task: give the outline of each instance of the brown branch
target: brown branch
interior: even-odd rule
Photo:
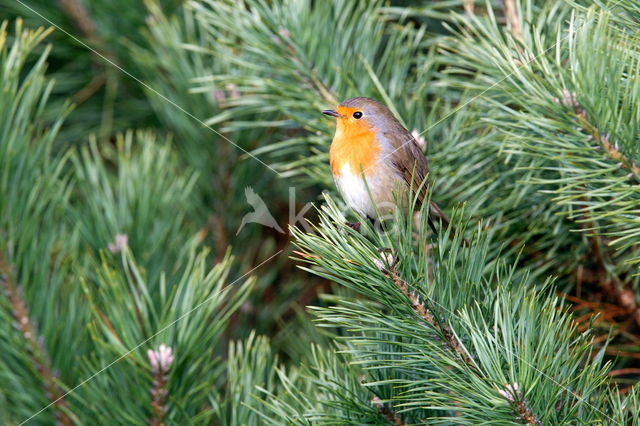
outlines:
[[[122,340],[120,339],[118,334],[106,315],[98,308],[94,306],[95,307],[93,307],[111,334],[112,337],[116,339],[118,343],[122,344]]]
[[[304,76],[300,74],[297,75],[302,78],[309,87],[316,89],[324,100],[329,103],[334,105],[339,102],[330,89],[324,84],[319,76],[314,72],[313,68],[303,63],[298,56],[298,50],[292,41],[289,32],[286,28],[280,28],[278,32],[279,36],[274,37],[278,43],[283,40],[292,62],[305,68],[309,76]]]
[[[105,75],[101,73],[101,74],[94,76],[90,82],[77,92],[71,97],[72,101],[76,104],[80,104],[84,102],[92,96],[106,83],[106,79]]]
[[[372,404],[376,405],[381,416],[385,418],[389,423],[395,426],[403,426],[404,424],[396,413],[391,409],[386,407],[382,401],[375,395],[371,400]]]
[[[520,390],[517,383],[513,383],[506,386],[504,390],[499,390],[499,393],[510,402],[510,403],[519,414],[519,420],[528,425],[541,425],[541,423],[537,417],[529,407]]]
[[[507,22],[508,28],[515,39],[522,43],[523,41],[517,7],[515,0],[504,0],[505,15]]]
[[[631,290],[617,277],[613,275],[609,288],[614,294],[620,306],[624,308],[632,317],[638,326],[640,327],[640,308],[636,301],[635,293]]]
[[[600,236],[593,234],[589,236],[590,248],[595,263],[598,285],[606,292],[612,294],[622,308],[629,313],[640,328],[640,308],[637,303],[635,297],[635,293],[631,290],[615,275],[609,276],[606,266],[606,259],[607,255],[602,249],[602,242]],[[596,222],[590,216],[585,202],[585,206],[583,214],[587,221],[585,222],[586,228],[596,230],[597,226]]]
[[[95,27],[86,8],[82,2],[78,0],[57,0],[61,8],[69,17],[80,31],[84,37],[91,38],[96,38]]]
[[[616,144],[611,144],[608,137],[603,136],[597,138],[598,141],[608,154],[611,158],[617,161],[623,166],[630,170],[636,178],[640,178],[640,168],[634,163],[629,159],[622,154],[618,148]],[[597,129],[594,130],[597,132]]]
[[[150,349],[147,352],[148,357],[154,379],[151,391],[153,418],[149,419],[150,426],[164,426],[164,418],[168,408],[165,406],[168,393],[167,384],[168,386],[168,373],[174,358],[172,353],[172,349],[163,344],[155,351]]]
[[[599,285],[606,291],[613,294],[619,305],[628,311],[640,328],[640,308],[636,302],[635,293],[617,276],[613,275],[609,278],[606,267],[606,261],[607,253],[601,249],[602,243],[601,238],[594,234],[589,236],[590,245],[597,269]],[[567,107],[572,108],[577,117],[577,121],[583,129],[590,133],[592,139],[613,159],[619,162],[620,167],[625,167],[631,171],[630,175],[640,179],[640,168],[622,154],[617,145],[611,143],[608,137],[603,135],[596,126],[589,121],[587,112],[578,101],[575,93],[563,88],[561,100],[554,97],[554,101]],[[589,214],[587,200],[585,200],[584,215],[587,229],[597,230],[597,225]]]
[[[568,107],[572,108],[577,117],[578,124],[585,130],[590,133],[590,137],[606,152],[608,156],[619,163],[621,167],[626,168],[635,179],[640,179],[640,167],[627,157],[623,155],[616,143],[611,143],[608,136],[602,135],[598,128],[592,123],[589,120],[587,112],[580,104],[577,100],[576,94],[563,88],[562,99],[554,98],[554,101]]]
[[[474,0],[464,0],[463,3],[464,10],[467,15],[469,16],[473,16],[474,14]]]
[[[209,233],[213,233],[215,238],[214,240],[215,248],[215,262],[220,263],[224,258],[226,254],[228,246],[227,242],[228,240],[227,234],[224,222],[221,216],[217,213],[211,213],[206,224],[199,229],[196,234],[196,238],[197,244],[201,244],[205,239]]]
[[[78,104],[83,103],[97,92],[107,81],[105,74],[107,69],[104,63],[104,58],[108,61],[117,64],[118,59],[115,53],[107,47],[107,44],[98,33],[89,12],[81,0],[57,0],[60,7],[91,46],[92,55],[95,59],[97,66],[101,68],[101,72],[85,85],[85,86],[72,96],[72,100]]]
[[[400,277],[391,261],[388,270],[382,260],[374,259],[374,263],[379,270],[388,278],[392,280],[396,286],[410,301],[414,310],[424,321],[437,330],[443,335],[445,342],[453,352],[454,352],[469,366],[475,368],[475,365],[469,355],[465,350],[449,326],[438,322],[430,311],[419,299],[417,293],[409,291],[409,284]]]
[[[640,368],[620,368],[622,369],[612,370],[608,373],[608,376],[612,377],[613,376],[625,375],[634,374],[640,374]]]
[[[216,252],[216,262],[220,263],[224,258],[229,247],[227,234],[223,218],[219,214],[215,214],[211,216],[213,221],[213,226],[216,236],[215,240]]]
[[[66,426],[74,424],[68,413],[68,404],[64,398],[65,394],[57,382],[56,375],[52,368],[49,356],[43,342],[43,337],[39,335],[35,325],[30,318],[28,309],[23,297],[22,289],[13,282],[11,274],[11,269],[5,262],[0,252],[0,282],[10,303],[13,316],[16,322],[16,327],[26,342],[30,359],[39,374],[46,397],[50,401],[55,417],[59,423]]]
[[[151,391],[152,399],[151,405],[154,414],[153,418],[149,420],[149,424],[153,426],[159,426],[164,425],[165,408],[164,404],[166,399],[167,393],[166,387],[167,383],[167,377],[163,375],[157,374],[154,377],[153,387]]]
[[[541,425],[541,423],[529,407],[525,400],[519,400],[514,404],[522,420],[525,424],[532,425]]]
[[[215,212],[211,216],[212,223],[215,234],[216,259],[217,263],[222,261],[228,249],[228,237],[224,219],[223,212],[227,212],[228,201],[229,195],[233,193],[231,179],[232,169],[231,171],[228,164],[223,162],[224,164],[219,167],[217,182],[213,182],[214,187],[217,184],[220,190],[220,196],[216,198]],[[229,144],[218,144],[220,151],[221,158],[232,158],[229,148]],[[226,133],[222,136],[227,137]]]
[[[640,308],[636,302],[635,297],[635,293],[626,286],[617,276],[613,275],[609,277],[606,269],[605,256],[601,248],[601,238],[597,235],[593,235],[589,237],[590,245],[596,265],[599,278],[597,283],[607,292],[613,294],[618,303],[623,309],[629,313],[640,328]],[[588,223],[595,229],[596,224],[592,221]],[[585,212],[585,216],[589,218]]]

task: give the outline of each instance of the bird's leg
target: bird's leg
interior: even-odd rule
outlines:
[[[384,231],[384,229],[379,229],[381,225],[377,220],[368,216],[367,215],[366,219],[372,227],[376,230],[380,232]],[[352,222],[346,221],[345,224],[346,225],[358,232],[360,231],[362,225],[360,221]]]
[[[358,221],[354,222],[350,222],[346,221],[345,224],[357,232],[359,232],[361,227],[361,223]]]

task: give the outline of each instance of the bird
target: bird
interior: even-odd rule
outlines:
[[[236,233],[237,236],[247,223],[255,223],[263,225],[263,226],[276,229],[279,233],[284,233],[284,232],[270,212],[264,200],[258,195],[255,192],[251,187],[245,187],[245,196],[249,204],[253,207],[254,211],[246,214],[242,218],[241,223]]]
[[[427,197],[429,168],[427,159],[414,137],[384,104],[374,99],[366,97],[353,97],[342,102],[334,109],[325,110],[321,113],[337,119],[336,131],[330,146],[330,167],[336,186],[347,204],[361,216],[374,220],[398,207],[398,195],[405,195],[412,191],[416,193],[418,202],[416,208],[420,208]],[[447,228],[451,221],[435,201],[430,199],[428,209],[428,224],[437,233],[435,223],[440,222]],[[355,222],[354,227],[359,229],[359,222]]]

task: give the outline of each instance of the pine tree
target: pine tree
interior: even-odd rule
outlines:
[[[131,8],[128,2],[64,0],[53,2],[6,2],[0,36],[0,310],[0,419],[3,424],[450,424],[639,424],[640,416],[637,354],[640,319],[638,302],[640,142],[640,7],[634,2],[614,0],[426,1],[422,3],[289,0],[200,0],[187,3],[151,0]],[[382,99],[417,137],[430,161],[431,196],[447,209],[458,232],[431,233],[424,210],[412,215],[400,211],[379,230],[365,222],[358,232],[344,224],[354,216],[335,191],[327,162],[333,124],[318,112],[354,95]],[[248,208],[245,187],[260,196],[281,226],[309,200],[316,207],[285,234],[252,223],[237,231]]]

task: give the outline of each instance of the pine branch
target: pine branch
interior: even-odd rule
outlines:
[[[415,312],[426,322],[432,327],[440,332],[449,348],[454,352],[469,366],[473,368],[476,367],[471,357],[463,347],[449,326],[437,320],[430,310],[420,301],[419,297],[415,292],[411,292],[408,283],[402,279],[395,269],[393,256],[386,256],[387,267],[384,262],[378,259],[374,259],[373,262],[378,269],[388,278],[392,280],[396,286],[407,298],[410,302]]]
[[[13,282],[11,268],[5,261],[4,255],[0,252],[0,283],[4,289],[4,292],[10,303],[16,327],[26,342],[31,362],[39,374],[46,397],[51,402],[55,417],[60,424],[67,426],[75,424],[69,415],[69,408],[64,396],[64,392],[57,382],[56,374],[52,368],[49,356],[44,344],[44,338],[39,334],[36,326],[31,318],[26,304],[23,297],[22,289]]]
[[[165,405],[168,394],[167,383],[168,385],[168,374],[172,363],[174,359],[171,348],[163,344],[156,350],[148,349],[147,354],[152,374],[154,378],[151,392],[152,400],[151,404],[154,415],[149,421],[150,426],[164,426],[164,418],[168,408]]]
[[[612,294],[622,308],[626,310],[635,321],[638,326],[640,326],[640,307],[636,302],[636,297],[634,292],[626,286],[615,273],[611,273],[611,277],[609,279],[606,264],[611,263],[607,255],[602,251],[603,243],[601,237],[595,233],[589,236],[590,247],[597,269],[598,280],[597,281],[601,288],[607,292]],[[597,229],[597,225],[588,212],[585,207],[586,229]]]
[[[72,100],[77,104],[81,104],[93,96],[106,82],[106,78],[104,74],[99,74],[94,76],[91,81],[72,96]]]
[[[566,88],[562,90],[562,99],[554,98],[553,101],[571,109],[577,118],[577,122],[580,126],[580,128],[586,130],[590,135],[590,140],[596,141],[598,145],[595,149],[603,149],[610,158],[618,162],[619,167],[628,169],[631,173],[628,175],[628,179],[635,178],[636,180],[640,179],[640,168],[630,159],[622,154],[617,143],[611,143],[609,135],[603,135],[596,125],[591,122],[585,108],[578,102],[576,92],[571,92]]]
[[[474,14],[474,0],[465,0],[463,1],[463,5],[466,15],[469,16],[473,16]]]
[[[589,236],[591,250],[593,253],[599,276],[598,282],[603,289],[613,294],[619,305],[629,312],[640,327],[640,307],[636,302],[636,295],[614,274],[608,280],[606,263],[610,263],[607,254],[602,251],[603,243],[600,237],[595,232],[599,228],[591,215],[588,206],[585,201],[583,212],[587,224],[586,229],[594,230],[594,234]],[[576,94],[563,88],[562,99],[555,98],[554,101],[572,109],[581,128],[590,133],[591,137],[613,160],[618,161],[619,167],[625,167],[632,172],[627,176],[631,178],[640,178],[640,168],[621,153],[617,144],[612,144],[607,136],[602,133],[589,119],[586,109],[578,102]]]
[[[276,36],[276,43],[284,42],[286,49],[285,51],[289,54],[289,59],[295,64],[306,71],[306,75],[299,73],[298,75],[306,82],[308,86],[315,90],[320,94],[324,101],[332,105],[337,105],[339,102],[338,98],[326,86],[314,70],[312,65],[306,60],[299,49],[293,44],[289,31],[285,27],[280,27],[278,30],[278,36]]]
[[[618,237],[610,243],[617,246],[615,270],[622,271],[640,260],[636,243],[638,235],[636,208],[639,192],[637,185],[627,184],[631,179],[637,182],[636,142],[638,115],[633,100],[637,95],[637,84],[629,76],[636,74],[638,63],[633,46],[621,33],[611,29],[609,15],[593,9],[583,16],[575,16],[569,20],[569,31],[558,24],[572,9],[544,10],[551,5],[546,5],[534,15],[560,14],[544,26],[533,26],[530,19],[521,22],[522,30],[528,33],[527,40],[553,39],[558,43],[544,46],[528,41],[527,54],[536,56],[524,66],[514,61],[514,47],[497,36],[499,28],[494,19],[475,19],[473,44],[463,39],[453,48],[456,53],[454,65],[467,75],[470,68],[482,72],[481,82],[461,83],[466,87],[482,90],[493,83],[486,99],[493,108],[487,121],[494,128],[482,127],[487,131],[497,130],[501,135],[486,138],[501,145],[499,154],[505,162],[522,173],[515,177],[517,184],[507,183],[520,200],[527,200],[521,207],[537,205],[546,217],[546,225],[534,217],[518,217],[516,221],[523,220],[550,245],[566,244],[554,262],[546,264],[567,271],[577,268],[578,250],[584,247],[577,241],[554,238],[539,228],[547,226],[560,233],[558,226],[568,230],[584,219],[583,210],[572,210],[584,195],[589,200],[591,213],[598,219],[599,231]],[[586,108],[574,104],[575,96],[567,90],[567,86],[574,87]],[[519,207],[517,199],[505,203],[503,213]],[[487,63],[481,60],[489,48],[501,53],[493,56]],[[585,132],[591,140],[597,139],[596,148],[585,144]],[[580,112],[589,109],[589,118],[581,123]],[[571,108],[572,113],[549,103],[553,99],[557,104]],[[522,10],[530,11],[532,2],[522,2]],[[533,203],[530,197],[533,192],[544,194]],[[486,168],[489,180],[496,171]],[[601,135],[615,136],[616,143]],[[489,209],[488,214],[497,214],[498,209]],[[563,99],[553,98],[559,90]],[[629,173],[625,178],[619,169],[624,169]],[[618,166],[607,164],[614,158]],[[530,192],[527,186],[535,186],[536,190]]]
[[[520,416],[520,420],[525,424],[532,425],[540,425],[542,424],[529,407],[520,390],[517,383],[516,383],[505,386],[507,388],[498,392],[507,399],[516,410]]]
[[[114,63],[119,63],[119,59],[113,50],[108,48],[108,45],[96,30],[95,24],[88,10],[81,0],[57,0],[60,7],[87,40],[92,48]],[[101,72],[93,77],[87,84],[70,97],[77,104],[81,104],[90,98],[108,82],[108,75],[116,75],[111,68],[111,64],[105,64],[104,59],[97,54],[92,52],[96,64]]]
[[[521,29],[520,20],[518,15],[518,11],[517,7],[516,0],[504,0],[505,13],[507,22],[508,29],[516,40],[523,43],[523,39]]]
[[[403,426],[404,424],[399,417],[395,411],[385,406],[385,404],[375,395],[371,400],[372,404],[376,405],[381,416],[385,418],[390,424],[397,426]]]
[[[409,126],[423,128],[424,118],[428,113],[425,85],[431,90],[424,79],[419,79],[414,70],[428,68],[421,43],[425,28],[403,23],[398,25],[382,16],[383,3],[379,1],[346,3],[331,1],[316,3],[312,1],[271,3],[250,0],[239,6],[229,1],[200,3],[191,2],[204,32],[210,35],[217,45],[229,49],[230,62],[245,72],[201,76],[193,80],[199,85],[193,91],[207,93],[229,83],[235,84],[241,96],[226,103],[224,111],[209,119],[208,123],[226,122],[226,128],[236,130],[262,127],[277,128],[280,142],[257,147],[256,154],[266,154],[273,158],[271,165],[287,176],[304,176],[329,185],[331,178],[325,163],[332,124],[318,115],[318,111],[351,96],[369,96],[390,99],[399,106],[411,106],[400,116]],[[407,93],[415,93],[414,98],[406,104]],[[223,15],[232,17],[224,22],[218,18]],[[340,15],[340,24],[336,26],[335,19]],[[305,29],[315,33],[307,37]],[[368,63],[373,73],[367,70]],[[231,115],[237,119],[228,120]]]
[[[630,171],[628,178],[631,179],[640,180],[640,168],[630,159],[622,154],[617,143],[611,143],[609,136],[603,134],[594,124],[590,122],[586,111],[579,103],[576,98],[576,94],[568,92],[565,88],[563,91],[563,104],[566,106],[572,106],[577,117],[577,120],[580,126],[591,134],[591,138],[597,142],[604,150],[610,158],[618,162],[619,166],[625,168]]]
[[[95,30],[95,25],[89,14],[88,10],[80,0],[57,0],[61,8],[69,17],[85,38],[93,39],[97,38]]]

